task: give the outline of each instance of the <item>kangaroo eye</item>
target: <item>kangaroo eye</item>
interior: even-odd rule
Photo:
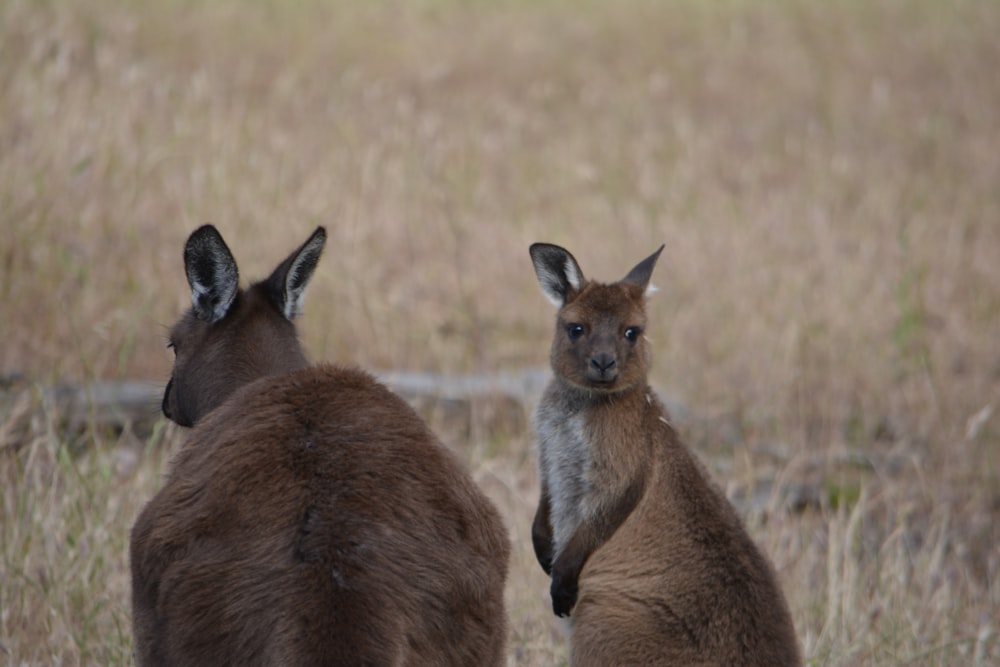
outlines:
[[[635,343],[639,338],[642,333],[640,327],[630,327],[624,331],[625,338],[631,343]]]
[[[583,335],[585,331],[584,327],[580,324],[573,323],[568,325],[566,329],[568,335],[571,340],[579,339]]]
[[[175,357],[176,357],[177,351],[176,345],[172,341],[167,343],[166,347],[173,352]]]

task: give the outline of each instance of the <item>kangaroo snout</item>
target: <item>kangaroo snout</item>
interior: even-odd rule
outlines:
[[[173,412],[170,405],[173,383],[172,377],[168,382],[164,391],[161,407],[162,412],[165,417],[170,420],[174,420]]]
[[[613,355],[606,353],[599,353],[591,358],[589,371],[591,379],[596,382],[610,382],[617,378],[618,372],[616,360]]]

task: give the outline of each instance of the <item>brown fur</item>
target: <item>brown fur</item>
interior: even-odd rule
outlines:
[[[272,290],[297,270],[312,273],[305,264],[234,295],[224,316],[213,322],[217,290],[199,307],[199,275],[191,282],[196,305],[171,332],[178,357],[164,410],[183,413],[195,424],[162,490],[147,504],[132,530],[133,625],[139,666],[194,665],[500,665],[504,662],[506,627],[503,595],[509,551],[507,533],[497,512],[455,456],[444,447],[406,403],[363,371],[329,366],[308,367],[287,314],[297,310]],[[311,249],[317,259],[322,238]]]
[[[772,568],[747,533],[736,513],[693,454],[680,441],[663,406],[646,383],[651,359],[646,338],[645,294],[659,251],[639,264],[622,281],[606,285],[585,280],[574,257],[558,246],[534,244],[530,252],[544,292],[559,308],[551,356],[554,377],[538,406],[537,422],[542,492],[531,535],[539,562],[550,575],[554,613],[571,618],[571,664],[576,666],[635,665],[800,665],[801,659],[791,617]]]

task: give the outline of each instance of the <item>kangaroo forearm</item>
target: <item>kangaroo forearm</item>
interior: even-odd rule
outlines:
[[[640,476],[636,478],[616,500],[593,520],[582,522],[556,558],[551,570],[552,579],[551,588],[554,612],[560,616],[568,615],[576,601],[579,575],[584,565],[594,551],[610,539],[635,508],[645,486],[644,477]]]
[[[579,576],[583,566],[590,555],[600,544],[593,529],[592,525],[584,523],[580,526],[560,552],[551,568],[551,585],[550,589],[554,613],[558,616],[567,616],[574,605],[577,597]]]
[[[550,517],[550,504],[547,496],[543,495],[540,500],[532,526],[532,542],[537,560],[546,574],[551,574],[553,553],[553,538]]]

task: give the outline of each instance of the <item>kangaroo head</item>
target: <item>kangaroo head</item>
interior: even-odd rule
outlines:
[[[574,257],[565,249],[552,244],[536,243],[529,248],[535,270],[545,296],[558,307],[556,330],[551,350],[551,364],[556,376],[574,386],[590,391],[619,392],[645,384],[650,362],[648,344],[644,335],[646,325],[645,296],[650,287],[650,277],[663,246],[636,266],[619,282],[604,284],[587,280]]]
[[[305,243],[282,262],[267,279],[241,291],[236,261],[218,231],[212,225],[204,225],[191,234],[184,248],[185,273],[191,290],[192,306],[171,329],[168,343],[176,355],[171,377],[166,387],[162,403],[163,415],[183,426],[191,426],[206,413],[218,406],[236,389],[261,377],[286,373],[308,366],[292,320],[301,312],[302,297],[324,247],[326,234],[322,227],[317,228]]]

